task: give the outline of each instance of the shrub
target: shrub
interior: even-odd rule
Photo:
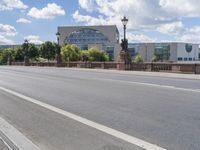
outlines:
[[[133,62],[134,63],[142,63],[143,61],[143,60],[140,54],[138,54],[134,57]]]
[[[64,61],[76,61],[80,60],[80,49],[75,45],[63,45],[61,48],[61,55]]]

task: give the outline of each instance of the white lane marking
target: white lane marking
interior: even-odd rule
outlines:
[[[40,106],[57,113],[65,116],[81,123],[96,129],[113,136],[122,140],[130,143],[147,150],[167,150],[163,148],[153,144],[147,142],[137,138],[121,132],[103,125],[97,123],[71,113],[58,108],[51,105],[47,104],[35,99],[29,97],[16,92],[3,87],[0,87],[0,91],[1,90],[15,96],[20,98],[24,100],[35,104]]]
[[[16,147],[20,150],[39,150],[39,148],[35,145],[20,132],[15,128],[3,119],[0,116],[0,130],[15,146]]]
[[[200,89],[193,89],[181,88],[173,86],[164,85],[154,84],[142,82],[127,81],[122,80],[110,79],[97,78],[93,78],[93,80],[106,81],[112,82],[116,82],[130,84],[135,84],[139,85],[148,86],[158,87],[172,89],[179,90],[183,91],[196,92],[200,93]]]

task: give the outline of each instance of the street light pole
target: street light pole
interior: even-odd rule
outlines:
[[[28,50],[29,44],[27,39],[25,39],[24,44],[24,48],[25,52],[24,57],[24,64],[26,67],[29,63],[29,59],[27,55],[28,54]]]
[[[128,22],[128,19],[124,16],[121,20],[123,25],[124,35],[124,39],[121,40],[121,46],[122,48],[120,52],[118,61],[120,62],[117,66],[118,69],[121,70],[130,70],[131,68],[131,61],[128,50],[128,40],[126,38],[126,26]]]
[[[61,61],[60,50],[60,41],[59,43],[60,39],[60,33],[58,32],[56,33],[57,39],[57,43],[58,45],[56,49],[56,56],[55,54],[56,62],[57,62],[56,65],[59,66],[62,60]]]
[[[128,22],[128,19],[124,16],[125,17],[121,19],[123,20],[121,20],[124,27],[124,37],[122,45],[123,43],[123,47],[124,51],[127,51],[128,44],[127,46],[128,43],[126,37],[126,26]]]
[[[60,40],[60,33],[58,31],[56,34],[57,38],[57,43],[59,48],[60,42],[59,43]]]

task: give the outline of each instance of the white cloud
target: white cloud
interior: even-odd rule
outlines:
[[[161,33],[171,35],[179,35],[183,33],[185,29],[185,28],[182,22],[180,21],[176,21],[178,22],[174,22],[160,25],[157,29],[157,31],[159,31]]]
[[[12,40],[5,37],[1,35],[0,36],[0,45],[9,44],[14,44],[14,40],[13,42]]]
[[[30,24],[32,22],[29,20],[24,18],[20,18],[15,22],[19,23]]]
[[[156,31],[165,34],[175,40],[188,41],[200,41],[198,34],[200,35],[200,32],[197,32],[197,27],[193,27],[188,29],[186,25],[184,25],[182,20],[185,16],[187,18],[192,17],[196,17],[200,18],[200,11],[199,7],[200,3],[200,0],[139,0],[125,0],[127,1],[121,0],[79,0],[80,7],[88,12],[86,15],[81,13],[78,10],[74,12],[73,17],[76,22],[80,22],[84,24],[89,25],[116,24],[122,33],[122,28],[121,19],[125,14],[129,18],[129,22],[127,26],[128,30],[132,35],[128,38],[134,37],[131,39],[138,39],[142,41],[155,40],[150,38],[138,32],[143,31],[144,34],[146,30],[152,32]],[[136,30],[139,34],[134,34]],[[99,16],[93,15],[94,14],[99,14]],[[196,33],[192,32],[194,29]]]
[[[32,8],[31,9],[28,13],[28,15],[34,18],[39,19],[53,19],[58,16],[62,16],[66,14],[65,13],[64,9],[60,6],[54,3],[51,3],[47,4],[47,6],[41,9],[38,9],[34,7]]]
[[[82,8],[87,10],[88,12],[92,12],[94,10],[95,6],[95,1],[93,0],[79,0],[79,4]]]
[[[102,18],[104,17],[99,16],[98,18],[92,17],[88,15],[82,15],[78,12],[80,11],[77,11],[72,15],[74,19],[78,22],[86,22],[87,25],[101,25],[105,24],[103,25],[107,24],[106,20],[104,19]]]
[[[138,43],[143,42],[155,42],[156,40],[157,39],[153,39],[143,34],[137,34],[131,33],[127,33],[127,37],[129,41],[130,42],[134,42]]]
[[[176,39],[177,41],[188,42],[196,43],[200,43],[200,35],[199,37],[200,33],[200,26],[194,26],[196,27],[188,28],[187,28],[185,32],[184,33],[184,34],[177,36]]]
[[[24,4],[21,0],[1,0],[0,3],[0,11],[8,10],[19,9],[27,9],[28,7],[28,6]]]
[[[130,28],[132,29],[145,28],[145,29],[151,27],[152,29],[152,25],[159,24],[163,22],[169,21],[169,18],[166,18],[165,13],[160,11],[158,2],[156,3],[151,1],[141,0],[140,1],[136,0],[131,0],[124,2],[124,0],[97,0],[91,4],[94,7],[89,9],[97,12],[101,14],[99,15],[105,17],[95,17],[89,16],[92,18],[84,20],[78,19],[80,15],[81,19],[85,16],[81,14],[77,14],[77,10],[74,14],[76,14],[77,15],[73,15],[75,21],[84,23],[91,24],[93,23],[92,19],[96,21],[97,23],[99,19],[99,23],[100,25],[103,21],[109,24],[117,24],[119,28],[120,25],[121,27],[121,22],[120,20],[122,16],[127,15],[130,20],[129,23]],[[88,10],[88,8],[82,7],[84,9]],[[88,4],[89,3],[91,1],[87,0]],[[86,18],[89,18],[88,14]],[[157,7],[159,9],[154,9]],[[159,18],[162,17],[162,19]],[[153,0],[156,1],[158,0]]]
[[[41,41],[39,36],[34,35],[30,35],[23,38],[27,40],[31,43],[37,44],[41,44],[44,42]]]
[[[15,36],[17,33],[16,29],[14,29],[16,28],[10,25],[9,25],[5,24],[7,25],[1,24],[0,25],[0,35],[11,36]]]
[[[192,17],[199,17],[200,15],[200,8],[199,10],[200,1],[198,0],[173,0],[175,1],[171,0],[160,0],[159,3],[159,4],[163,10],[171,14],[179,16]]]

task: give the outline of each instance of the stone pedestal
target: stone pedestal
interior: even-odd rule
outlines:
[[[55,58],[56,62],[56,66],[59,67],[61,65],[62,61],[61,55],[60,54],[56,54]]]
[[[7,61],[7,65],[12,65],[12,61],[11,57],[8,57]]]
[[[118,70],[131,70],[131,61],[128,51],[124,51],[122,50],[119,55],[117,67]]]
[[[29,58],[25,56],[24,59],[24,66],[29,66]]]

